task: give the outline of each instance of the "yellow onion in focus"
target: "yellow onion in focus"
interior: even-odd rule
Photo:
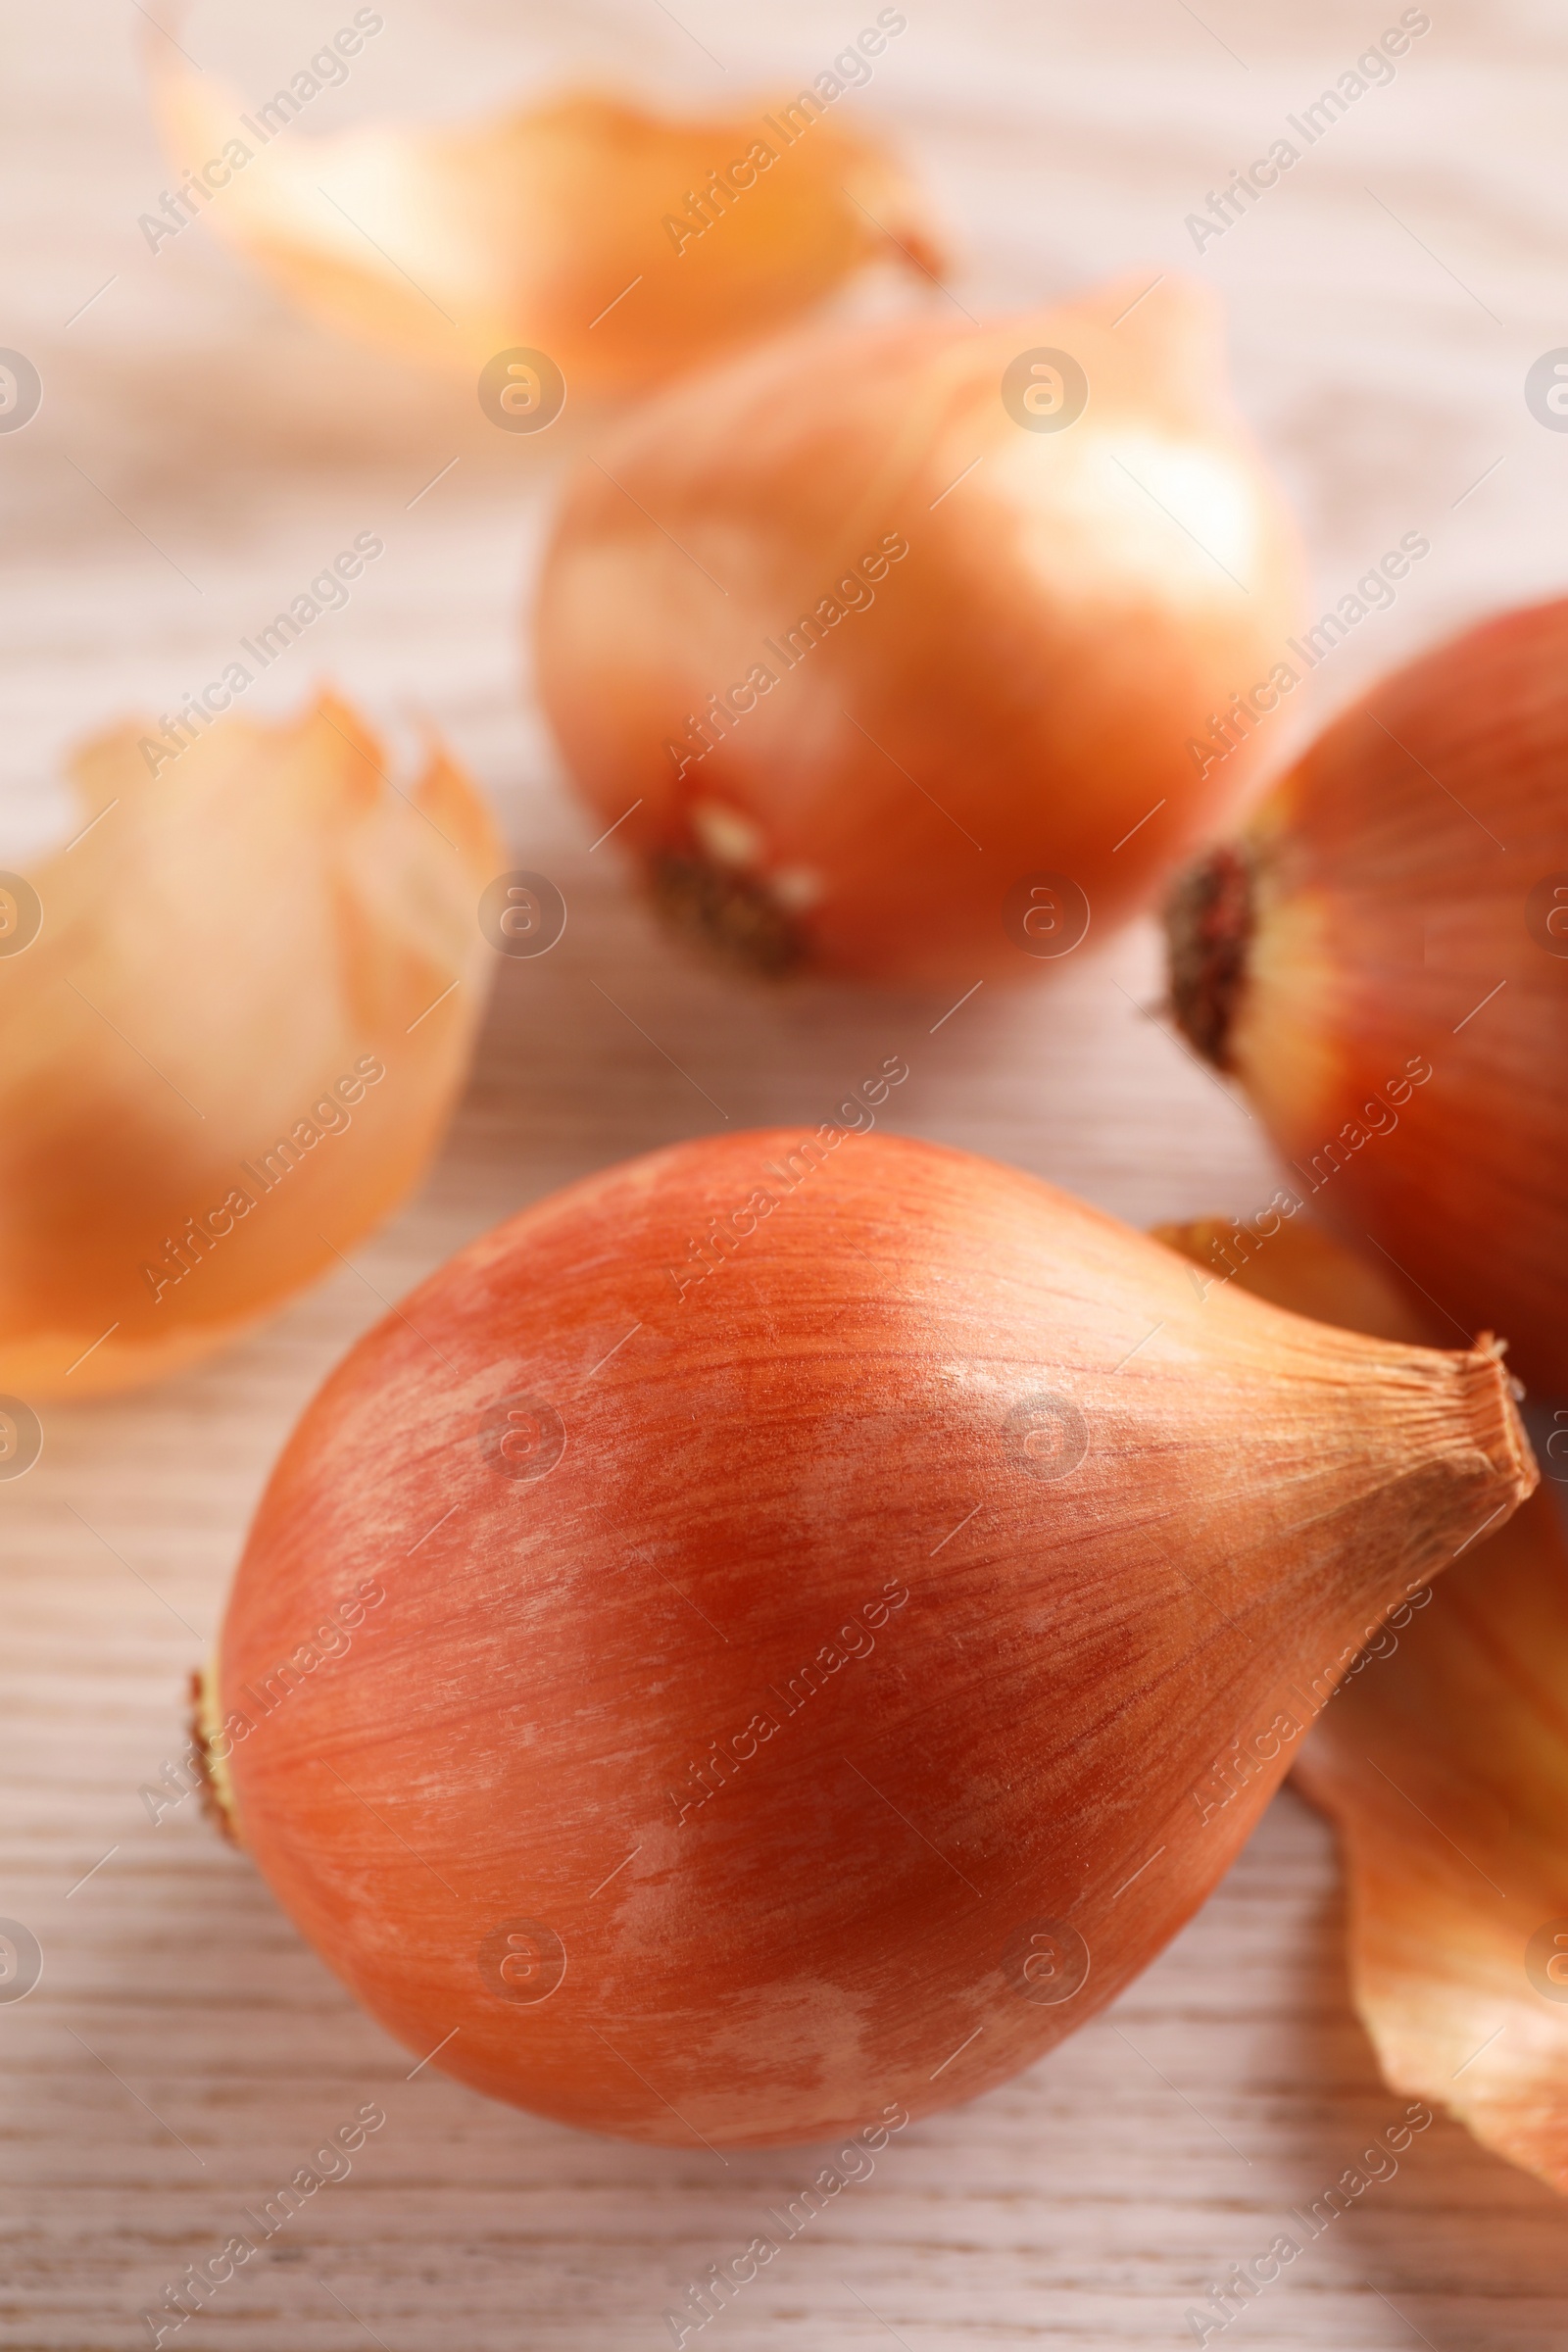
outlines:
[[[493,959],[476,924],[476,899],[501,862],[488,814],[472,783],[436,748],[412,795],[386,780],[381,746],[340,700],[324,694],[298,723],[270,727],[229,712],[179,750],[145,723],[126,723],[85,745],[73,761],[83,827],[28,876],[0,876],[0,1388],[24,1401],[114,1389],[160,1377],[211,1351],[326,1268],[410,1192],[438,1142],[465,1073]]]
[[[1491,2149],[1568,2194],[1568,1558],[1557,1493],[1544,1483],[1508,1522],[1466,1548],[1436,1584],[1408,1598],[1371,1638],[1301,1747],[1295,1779],[1338,1827],[1349,1887],[1349,1963],[1353,1999],[1391,2087],[1447,2110]],[[1401,1344],[1426,1342],[1433,1334],[1388,1278],[1298,1217],[1265,1240],[1221,1222],[1157,1231],[1214,1275],[1230,1264],[1237,1286],[1300,1313]],[[1548,1479],[1562,1477],[1568,1443],[1555,1426],[1542,1455]]]
[[[1218,1883],[1290,1760],[1279,1732],[1236,1803],[1215,1811],[1202,1794],[1233,1741],[1312,1712],[1294,1688],[1434,1575],[1474,1526],[1509,1512],[1538,1477],[1495,1356],[1383,1347],[1230,1294],[1197,1301],[1180,1258],[1047,1185],[971,1155],[831,1124],[702,1138],[591,1176],[495,1229],[451,1259],[343,1359],[295,1428],[253,1524],[200,1707],[215,1795],[296,1926],[392,2034],[478,2088],[578,2127],[710,2148],[829,2138],[893,2100],[907,2117],[971,2097],[1032,2062],[1116,1996]],[[269,1674],[349,1593],[385,1597],[387,1622],[272,1708]]]
[[[507,351],[541,351],[571,386],[602,393],[628,392],[784,324],[874,260],[934,273],[942,262],[902,167],[848,120],[846,83],[835,100],[811,89],[726,119],[670,121],[590,90],[450,128],[377,122],[313,134],[307,113],[323,84],[310,72],[246,113],[241,97],[168,54],[148,55],[156,113],[178,173],[163,232],[201,217],[324,322],[415,359],[475,370]],[[155,251],[163,245],[156,212],[142,222]],[[328,47],[318,71],[348,71]]]
[[[956,315],[803,331],[665,394],[624,422],[580,473],[546,560],[536,619],[539,685],[567,764],[601,822],[639,857],[666,912],[754,966],[959,986],[1034,974],[1145,901],[1167,867],[1246,784],[1250,744],[1223,761],[1194,752],[1212,715],[1271,676],[1294,617],[1297,550],[1289,516],[1224,393],[1219,308],[1206,291],[1170,280],[1111,287],[1071,306],[976,327]]]

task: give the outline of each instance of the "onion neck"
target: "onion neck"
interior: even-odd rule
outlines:
[[[1169,959],[1170,1009],[1180,1031],[1202,1056],[1220,1071],[1232,1071],[1231,1042],[1255,925],[1254,869],[1249,857],[1235,845],[1215,849],[1181,877],[1168,899],[1164,917]]]

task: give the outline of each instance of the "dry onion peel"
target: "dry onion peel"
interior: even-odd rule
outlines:
[[[536,619],[540,688],[567,764],[598,815],[644,861],[658,898],[679,921],[764,970],[803,965],[876,980],[956,983],[1029,976],[1136,906],[1246,783],[1250,746],[1204,769],[1189,741],[1277,661],[1296,609],[1295,528],[1224,393],[1219,308],[1207,291],[1167,278],[1152,288],[1117,284],[1070,306],[978,326],[933,318],[803,330],[649,405],[622,423],[577,482],[546,560]],[[1084,372],[1088,405],[1073,416],[1074,368]]]
[[[812,2138],[898,2101],[917,2114],[1014,2074],[1109,1999],[1181,1925],[1228,1865],[1291,1755],[1286,1741],[1231,1806],[1204,1794],[1233,1739],[1308,1705],[1311,1678],[1536,1478],[1494,1358],[1381,1346],[1227,1294],[1200,1304],[1179,1257],[1031,1178],[965,1154],[832,1126],[696,1141],[609,1171],[533,1207],[460,1253],[349,1354],[296,1428],[259,1510],[228,1604],[205,1730],[240,1836],[301,1931],[394,2034],[479,2088],[573,2123],[650,2140],[719,2145]]]
[[[1301,1197],[1357,1247],[1367,1235],[1453,1336],[1488,1326],[1509,1335],[1511,1362],[1535,1392],[1568,1395],[1568,1098],[1559,1082],[1568,1040],[1568,600],[1509,612],[1428,654],[1380,685],[1322,735],[1232,844],[1213,853],[1179,887],[1170,912],[1173,1004],[1186,1035],[1221,1068],[1237,1074],[1291,1161]]]
[[[1304,1744],[1295,1777],[1339,1829],[1349,1886],[1349,1960],[1353,1999],[1391,2087],[1446,2108],[1488,2147],[1568,2194],[1568,1557],[1555,1494],[1545,1486],[1374,1638]],[[1317,1233],[1293,1225],[1254,1251],[1236,1279],[1305,1314],[1404,1338],[1415,1320],[1389,1281]],[[1215,1239],[1234,1247],[1233,1228],[1160,1229],[1211,1270]]]
[[[411,1190],[440,1137],[466,1064],[493,959],[477,929],[475,902],[501,858],[477,790],[437,747],[412,795],[391,785],[380,745],[344,703],[323,694],[298,722],[270,727],[228,712],[174,756],[148,722],[126,724],[89,742],[73,761],[83,831],[25,879],[7,878],[13,951],[0,956],[0,1387],[25,1400],[122,1387],[166,1374],[216,1348],[335,1260]]]
[[[315,135],[283,111],[301,100],[288,90],[247,115],[238,96],[167,55],[148,55],[155,104],[168,148],[184,177],[163,226],[203,217],[315,316],[405,356],[476,370],[505,350],[541,349],[574,389],[624,393],[778,327],[877,259],[934,273],[941,259],[905,172],[883,149],[832,115],[786,100],[742,119],[667,121],[591,91],[449,129],[375,122]],[[158,216],[143,233],[160,246]]]

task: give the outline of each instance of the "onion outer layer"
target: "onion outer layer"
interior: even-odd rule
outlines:
[[[637,857],[664,912],[756,970],[826,970],[864,980],[957,986],[1040,977],[1150,899],[1177,859],[1238,805],[1269,727],[1304,672],[1287,646],[1300,593],[1295,525],[1225,393],[1220,310],[1208,289],[1169,278],[1111,285],[1071,304],[975,326],[930,318],[805,329],[667,393],[628,417],[581,468],[543,566],[535,627],[539,686],[568,767],[619,852]]]
[[[464,1250],[354,1349],[303,1418],[263,1500],[226,1612],[220,1664],[225,1745],[243,1839],[306,1935],[394,2034],[479,2087],[571,2122],[656,2141],[767,2144],[847,2129],[895,2100],[914,2115],[1003,2081],[1105,2003],[1178,1928],[1227,1867],[1335,1676],[1331,1661],[1535,1480],[1494,1357],[1383,1346],[1224,1293],[1200,1300],[1179,1257],[1029,1177],[933,1146],[826,1128],[716,1138],[674,1148],[568,1188]],[[1225,1794],[1238,1730],[1264,1751],[1255,1778]],[[731,1235],[704,1270],[687,1243],[724,1220]]]
[[[1176,889],[1168,919],[1175,1016],[1197,1048],[1240,1080],[1267,1122],[1298,1196],[1355,1247],[1369,1239],[1417,1303],[1437,1309],[1447,1345],[1484,1325],[1508,1335],[1511,1363],[1536,1394],[1568,1395],[1568,1099],[1561,1078],[1568,1053],[1568,599],[1507,612],[1428,653],[1377,686],[1310,747],[1236,839],[1206,858]]]
[[[1294,1778],[1338,1829],[1348,1887],[1348,1942],[1352,1998],[1392,2089],[1420,2096],[1466,2125],[1483,2145],[1568,2194],[1568,1560],[1558,1494],[1544,1483],[1508,1523],[1467,1551],[1430,1591],[1416,1593],[1368,1643],[1301,1749]],[[1389,1279],[1302,1222],[1250,1251],[1235,1280],[1303,1313],[1404,1340],[1424,1328]],[[1235,1227],[1213,1223],[1161,1233],[1212,1271],[1215,1243],[1236,1258]]]

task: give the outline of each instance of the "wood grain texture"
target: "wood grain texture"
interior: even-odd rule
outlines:
[[[26,220],[2,331],[44,374],[43,412],[0,446],[10,715],[0,766],[8,861],[70,830],[51,780],[64,743],[128,709],[169,710],[362,528],[385,529],[385,564],[256,688],[256,709],[292,709],[327,673],[385,724],[412,704],[433,715],[493,791],[519,858],[557,877],[572,915],[555,955],[502,970],[475,1076],[444,1157],[418,1202],[269,1329],[208,1369],[142,1396],[51,1413],[40,1465],[1,1494],[1,1913],[27,1922],[46,1952],[39,1989],[0,2014],[4,2259],[0,2341],[15,2352],[108,2352],[152,2340],[141,2316],[372,2097],[388,2123],[178,2337],[185,2352],[339,2352],[369,2337],[399,2352],[630,2352],[671,2341],[662,2310],[809,2176],[804,2153],[693,2159],[571,2134],[417,2073],[342,1993],[187,1802],[154,1825],[137,1793],[180,1748],[184,1677],[211,1635],[250,1510],[292,1418],[346,1344],[456,1246],[570,1176],[688,1133],[824,1117],[838,1090],[895,1051],[911,1062],[899,1124],[1031,1167],[1138,1221],[1257,1206],[1276,1182],[1255,1123],[1146,1015],[1161,985],[1147,930],[1081,956],[1048,992],[948,1004],[809,987],[758,997],[666,951],[563,787],[516,655],[517,620],[563,464],[592,424],[571,411],[541,444],[499,443],[465,386],[391,366],[292,318],[196,224],[152,256],[135,226],[169,177],[147,128],[128,12],[67,0],[11,29],[3,180],[9,219]],[[1342,1],[1274,13],[1132,0],[1094,13],[946,1],[919,9],[863,99],[931,180],[969,266],[956,290],[971,310],[1048,299],[1111,270],[1197,268],[1230,296],[1239,394],[1301,507],[1325,605],[1410,528],[1432,537],[1431,559],[1310,680],[1320,715],[1418,642],[1559,578],[1568,444],[1526,411],[1524,370],[1563,339],[1558,120],[1568,41],[1546,8],[1456,6],[1225,235],[1197,255],[1184,217],[1347,69],[1384,23]],[[904,2133],[700,2340],[782,2352],[824,2345],[1177,2347],[1208,2283],[1255,2253],[1397,2113],[1347,2005],[1329,1834],[1286,1794],[1206,1910],[1112,2011],[1017,2082]],[[1547,2352],[1568,2321],[1563,2207],[1440,2124],[1227,2332],[1236,2344],[1359,2352]],[[561,11],[403,5],[326,112],[463,110],[587,66],[719,109],[744,84],[800,86],[862,21],[816,4],[740,13],[685,0],[677,23],[637,0]],[[305,0],[254,12],[221,0],[179,28],[194,57],[270,92],[351,12]]]

